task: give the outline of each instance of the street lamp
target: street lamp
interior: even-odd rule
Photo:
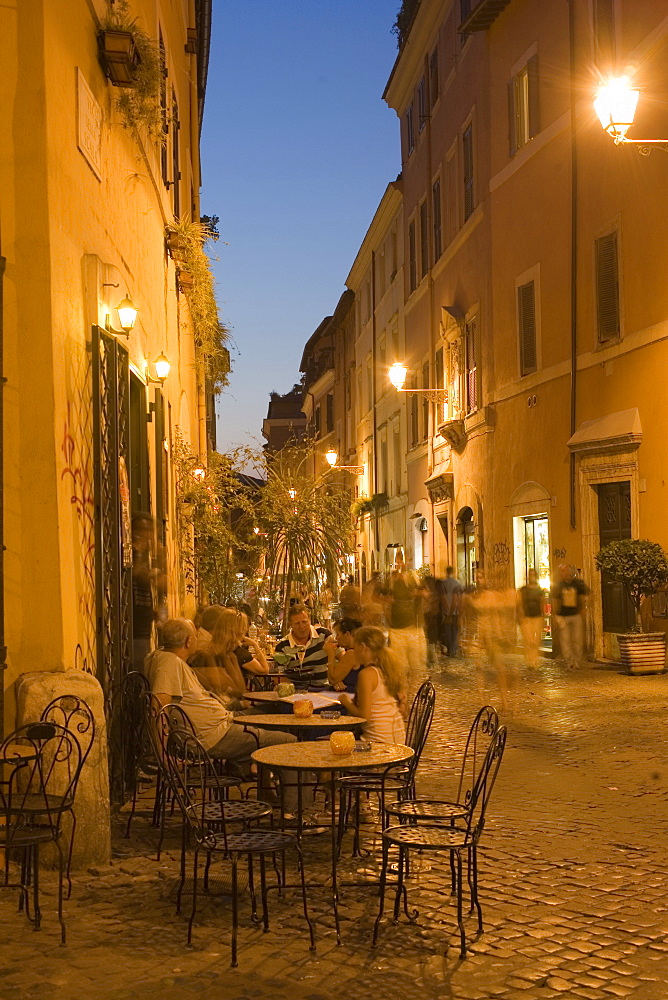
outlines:
[[[640,91],[631,87],[628,77],[620,77],[601,84],[595,96],[594,108],[603,128],[613,139],[615,145],[635,144],[642,155],[649,155],[653,149],[658,148],[668,152],[668,140],[647,140],[629,139],[626,133],[633,124]]]
[[[335,450],[331,449],[325,453],[326,460],[331,468],[341,470],[348,471],[355,475],[364,475],[364,466],[343,466],[337,464],[338,454]]]
[[[126,297],[116,307],[121,327],[127,337],[134,326],[139,312],[127,294]]]
[[[165,355],[162,354],[155,359],[154,364],[157,378],[152,378],[148,372],[148,365],[147,368],[147,382],[152,383],[163,385],[169,374],[171,368],[171,364]]]
[[[424,396],[431,402],[442,404],[446,403],[448,399],[448,390],[444,388],[440,389],[420,388],[404,388],[404,384],[408,373],[407,367],[401,362],[396,362],[389,368],[389,379],[398,392],[416,393]]]

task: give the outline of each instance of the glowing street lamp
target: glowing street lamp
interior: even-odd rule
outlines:
[[[629,139],[626,134],[633,123],[640,94],[639,90],[632,87],[628,78],[626,76],[608,80],[606,83],[601,83],[594,100],[594,108],[603,128],[613,139],[615,145],[633,144],[637,146],[640,153],[648,156],[654,147],[668,151],[668,140],[647,140]]]
[[[134,327],[137,319],[138,311],[129,297],[128,295],[116,306],[121,328],[128,337],[130,332]]]
[[[355,475],[364,475],[364,466],[342,466],[337,464],[338,454],[334,449],[330,449],[325,454],[325,458],[331,468],[350,472]]]
[[[448,390],[444,388],[439,389],[427,388],[403,388],[408,372],[407,366],[400,362],[396,362],[389,368],[389,379],[398,392],[416,393],[425,397],[431,402],[442,404],[446,403],[448,399]]]

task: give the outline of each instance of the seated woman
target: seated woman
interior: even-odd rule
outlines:
[[[364,737],[379,742],[404,744],[406,739],[405,724],[406,705],[405,701],[403,665],[393,650],[387,647],[384,633],[378,628],[369,626],[358,629],[353,637],[353,650],[360,664],[355,699],[344,693],[340,695],[341,704],[353,715],[368,720],[362,729]]]
[[[353,649],[353,633],[362,627],[362,623],[358,620],[353,618],[343,618],[333,623],[334,634],[326,640],[324,645],[328,658],[328,669],[327,674],[330,685],[337,691],[355,692],[360,666]]]
[[[239,646],[239,616],[237,610],[223,608],[212,626],[211,640],[206,648],[198,651],[188,660],[203,687],[215,694],[231,709],[240,707],[240,700],[246,692],[245,681],[234,651]]]
[[[237,615],[237,644],[233,651],[242,670],[250,674],[259,675],[266,674],[270,669],[265,655],[257,641],[249,636],[249,618],[247,612],[239,611]]]

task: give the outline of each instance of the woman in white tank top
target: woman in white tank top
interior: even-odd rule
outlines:
[[[363,737],[379,742],[405,744],[405,700],[403,666],[393,651],[387,648],[384,634],[380,629],[373,627],[363,627],[354,632],[354,651],[361,665],[354,699],[344,693],[340,695],[341,704],[353,715],[367,720],[363,729]]]

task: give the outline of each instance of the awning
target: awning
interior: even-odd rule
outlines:
[[[583,422],[568,441],[568,447],[574,452],[604,452],[626,450],[638,447],[642,440],[642,430],[638,408],[634,408],[610,414],[606,416]]]

